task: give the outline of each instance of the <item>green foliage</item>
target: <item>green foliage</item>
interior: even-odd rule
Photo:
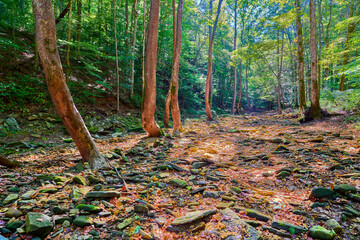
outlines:
[[[322,99],[322,104],[327,110],[334,111],[350,111],[360,115],[360,90],[355,90],[353,89],[345,91],[330,91],[327,89],[323,91]]]

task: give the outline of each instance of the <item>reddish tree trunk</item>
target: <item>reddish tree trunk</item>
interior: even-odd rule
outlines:
[[[155,120],[154,116],[156,109],[156,69],[157,55],[158,33],[159,14],[160,6],[160,0],[151,0],[150,17],[148,27],[145,63],[145,77],[143,93],[142,120],[142,124],[143,128],[150,136],[157,137],[161,135],[160,129]]]
[[[60,59],[57,47],[56,28],[51,0],[33,0],[33,8],[35,19],[36,31],[36,35],[41,63],[42,63],[49,92],[56,109],[69,133],[74,141],[82,156],[83,160],[89,162],[90,166],[95,169],[103,167],[106,162],[104,158],[99,152],[88,130],[85,125],[81,116],[75,106],[69,90],[66,84],[65,78]]]

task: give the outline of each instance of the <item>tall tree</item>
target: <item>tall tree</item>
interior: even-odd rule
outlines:
[[[145,79],[143,87],[142,117],[142,126],[145,131],[151,136],[156,137],[161,135],[160,129],[155,120],[154,116],[156,109],[156,70],[157,56],[158,34],[159,13],[160,7],[160,0],[151,0],[150,15],[148,26],[147,41],[146,46],[145,69]]]
[[[72,13],[72,8],[73,0],[70,0],[70,4],[68,18],[68,29],[67,38],[66,55],[66,64],[67,68],[66,75],[66,80],[69,81],[70,73],[70,47],[71,35],[71,31]]]
[[[115,51],[116,71],[116,87],[117,93],[116,97],[117,101],[117,112],[121,111],[120,110],[120,87],[119,72],[118,53],[117,33],[117,29],[116,22],[117,22],[116,17],[116,0],[114,0],[113,3],[113,13],[114,29],[114,33]]]
[[[168,125],[169,117],[169,103],[171,108],[171,113],[173,120],[174,125],[173,128],[175,134],[177,134],[177,131],[180,131],[182,127],[181,124],[181,118],[179,105],[178,101],[179,75],[179,69],[180,59],[182,40],[182,20],[184,4],[184,0],[179,0],[177,14],[175,14],[175,0],[173,0],[173,17],[174,15],[173,21],[177,23],[173,25],[174,34],[173,32],[174,39],[173,56],[173,62],[171,80],[168,94],[166,100],[165,111],[165,115],[164,119],[166,124]]]
[[[319,96],[317,76],[317,48],[316,27],[316,23],[315,12],[316,14],[315,0],[310,0],[310,43],[311,65],[311,104],[310,115],[313,119],[317,119],[320,118],[320,105],[319,101],[320,97]]]
[[[246,63],[245,68],[245,85],[246,97],[247,105],[247,109],[250,110],[251,108],[249,97],[248,79],[248,66]]]
[[[296,8],[296,20],[297,34],[298,54],[298,70],[299,90],[299,106],[300,112],[304,111],[306,107],[305,89],[305,85],[304,64],[304,50],[303,41],[302,26],[301,19],[300,4],[300,0],[295,0]]]
[[[237,111],[239,114],[242,107],[241,105],[242,97],[242,62],[240,59],[239,68],[239,96],[237,106]]]
[[[277,98],[278,104],[278,109],[279,113],[282,113],[281,102],[281,79],[282,75],[283,61],[284,43],[284,31],[282,31],[281,51],[280,53],[279,66],[277,78],[278,85],[277,86],[278,100]]]
[[[356,30],[357,22],[357,20],[352,19],[354,15],[354,7],[355,3],[354,2],[350,2],[349,5],[349,19],[351,19],[347,27],[347,32],[345,46],[345,51],[343,55],[343,61],[342,63],[344,66],[348,64],[350,53],[349,55],[350,47],[350,43],[353,36]],[[340,75],[340,82],[339,89],[340,91],[344,91],[345,89],[345,79],[346,77],[344,73]]]
[[[213,118],[211,113],[211,109],[210,96],[211,95],[210,91],[212,74],[212,64],[213,66],[212,54],[213,48],[214,38],[221,9],[221,5],[223,1],[224,0],[219,0],[216,18],[213,26],[211,35],[209,43],[208,58],[208,68],[206,81],[205,98],[205,106],[207,117],[207,118],[210,122]]]
[[[234,87],[233,96],[232,107],[231,111],[233,115],[235,112],[236,97],[237,85],[237,62],[235,57],[234,64]],[[235,0],[234,13],[234,46],[233,48],[235,52],[237,47],[237,45],[236,47],[237,33],[237,0]]]
[[[88,162],[92,168],[97,169],[105,166],[106,162],[104,157],[99,152],[85,124],[74,103],[69,90],[67,86],[57,47],[56,30],[55,20],[51,0],[33,0],[33,10],[35,18],[36,35],[40,58],[45,74],[46,81],[51,98],[60,117],[79,150],[83,160]]]
[[[131,54],[132,52],[131,66],[130,85],[130,97],[132,98],[134,94],[134,80],[135,68],[134,70],[135,64],[135,55],[136,51],[135,50],[136,40],[137,22],[137,0],[133,0],[133,6],[132,10],[133,20],[133,35],[131,41]]]

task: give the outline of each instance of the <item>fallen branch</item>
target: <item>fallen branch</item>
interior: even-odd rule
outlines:
[[[110,160],[105,157],[106,160],[111,168],[112,168],[116,171],[117,175],[122,182],[123,184],[123,190],[124,192],[127,188],[126,183],[123,177],[121,176],[116,167],[115,167],[111,164]]]
[[[5,166],[10,168],[17,167],[21,167],[22,165],[22,163],[18,161],[14,160],[11,160],[7,158],[4,156],[0,155],[0,165]]]

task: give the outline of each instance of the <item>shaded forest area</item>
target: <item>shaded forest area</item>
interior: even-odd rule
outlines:
[[[360,89],[359,62],[360,35],[359,31],[360,6],[353,0],[120,0],[0,0],[0,171],[0,239],[257,239],[358,239],[360,235],[360,149]]]

